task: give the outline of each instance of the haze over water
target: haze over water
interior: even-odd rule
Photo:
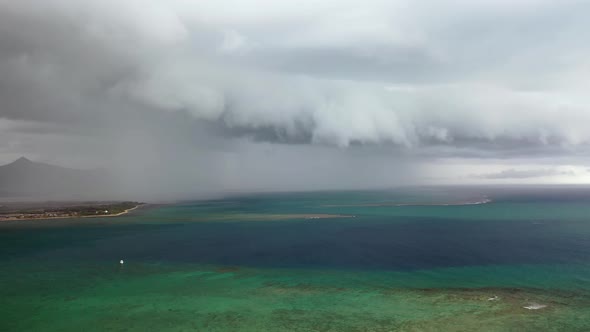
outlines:
[[[0,225],[0,298],[0,329],[11,331],[37,330],[50,331],[104,330],[161,331],[391,331],[456,330],[460,331],[551,330],[583,331],[590,329],[590,202],[590,190],[577,188],[532,188],[524,189],[408,189],[392,191],[288,193],[251,195],[150,208],[122,218],[95,220],[34,221]],[[472,205],[484,199],[492,202]]]

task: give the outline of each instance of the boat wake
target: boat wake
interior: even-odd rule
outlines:
[[[527,306],[522,307],[529,310],[537,310],[542,309],[548,306],[545,305],[536,303],[532,303]]]

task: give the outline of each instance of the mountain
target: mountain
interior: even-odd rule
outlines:
[[[110,181],[107,173],[103,171],[93,170],[83,170],[73,169],[42,163],[34,162],[24,157],[22,157],[17,160],[7,165],[0,166],[0,197],[22,198],[59,199],[85,199],[105,193]]]

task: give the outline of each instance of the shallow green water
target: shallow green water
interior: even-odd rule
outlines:
[[[585,196],[560,192],[559,198],[569,194],[568,199],[555,200],[555,193],[518,200],[505,193],[492,193],[495,203],[471,206],[335,207],[326,205],[362,204],[367,202],[434,199],[429,193],[318,193],[244,197],[150,209],[122,218],[49,224],[32,223],[0,228],[0,331],[430,331],[590,331],[590,224],[586,219],[590,212]],[[353,209],[356,218],[239,221],[241,215],[272,213],[327,213],[348,214]],[[228,217],[221,222],[203,222],[203,217],[221,215]],[[534,311],[524,308],[533,305],[545,306]]]
[[[496,272],[522,274],[502,267],[466,270],[417,272],[412,276],[403,273],[322,271],[271,269],[218,268],[202,266],[171,266],[131,264],[122,267],[111,266],[57,267],[26,269],[28,274],[1,294],[10,300],[10,307],[2,307],[3,326],[9,330],[77,331],[81,330],[182,331],[378,331],[405,330],[409,331],[438,330],[466,331],[481,330],[493,331],[586,330],[590,327],[588,320],[589,296],[584,292],[534,288],[476,287],[480,282],[475,279],[466,287],[458,288],[469,274],[475,277]],[[412,286],[432,286],[430,278],[446,274],[458,278],[441,288],[416,288],[405,285],[410,277]],[[544,304],[548,307],[538,310],[528,310],[523,307],[534,303]],[[543,269],[529,268],[528,273],[542,273]],[[494,302],[488,299],[495,296],[499,297]]]

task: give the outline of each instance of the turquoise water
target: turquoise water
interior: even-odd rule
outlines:
[[[590,190],[569,188],[515,189],[481,189],[447,188],[362,192],[329,192],[252,195],[142,209],[128,216],[106,219],[54,220],[0,224],[0,331],[123,331],[476,331],[590,331]],[[483,196],[492,199],[492,203],[476,205],[429,205],[441,203],[453,204],[479,201]],[[329,215],[333,218],[308,219],[315,215]]]

